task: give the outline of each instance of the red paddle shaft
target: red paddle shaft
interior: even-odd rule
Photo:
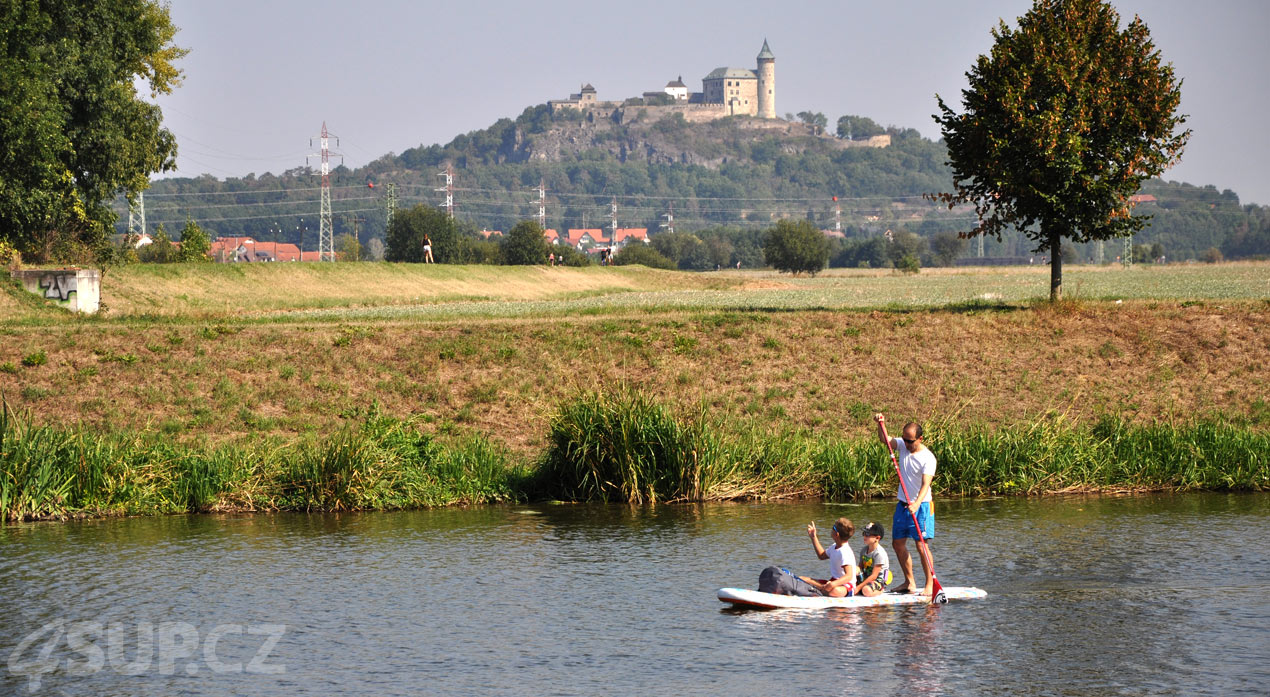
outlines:
[[[936,576],[933,566],[933,559],[925,542],[923,533],[915,513],[910,509],[909,511],[914,523],[915,528],[918,532],[918,544],[924,566],[932,581],[932,602],[936,602],[943,594],[943,588]],[[897,459],[884,423],[879,422],[885,441],[896,471],[905,499],[911,503],[912,499],[906,487]]]

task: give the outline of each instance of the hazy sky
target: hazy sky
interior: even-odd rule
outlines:
[[[182,62],[185,84],[161,100],[167,127],[177,135],[179,175],[239,176],[302,166],[323,121],[339,138],[344,164],[356,168],[386,153],[439,142],[520,113],[527,106],[566,96],[587,81],[597,87],[599,99],[620,99],[660,88],[679,75],[696,92],[705,74],[719,66],[752,67],[765,37],[776,57],[777,112],[823,111],[833,125],[842,114],[858,114],[937,137],[935,93],[958,105],[970,63],[991,47],[990,29],[1002,18],[1011,23],[1032,5],[1026,0],[929,0],[780,2],[649,0],[619,3],[565,0],[449,2],[386,0],[365,3],[275,0],[171,0],[178,44],[192,50]],[[1270,3],[1260,0],[1121,0],[1114,3],[1125,22],[1137,12],[1147,22],[1156,45],[1184,79],[1182,108],[1194,133],[1182,160],[1165,178],[1234,189],[1243,202],[1270,204],[1270,134],[1264,116],[1270,109],[1265,70],[1270,66]]]

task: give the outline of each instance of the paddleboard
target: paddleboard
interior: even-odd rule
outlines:
[[[754,590],[735,588],[721,588],[717,593],[719,600],[734,606],[761,609],[806,609],[859,608],[929,603],[929,597],[921,595],[889,593],[868,597],[859,595],[847,597],[807,597],[772,594]],[[973,587],[943,587],[944,592],[949,600],[963,600],[984,598],[988,594],[984,590]]]

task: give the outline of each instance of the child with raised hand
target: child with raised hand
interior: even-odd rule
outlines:
[[[827,550],[820,543],[814,521],[809,524],[807,532],[812,541],[817,558],[830,560],[830,580],[823,582],[806,577],[798,577],[829,597],[842,597],[849,596],[854,592],[857,573],[854,555],[848,544],[850,538],[854,531],[853,523],[844,517],[836,520],[830,532],[835,545]]]
[[[868,597],[879,595],[885,592],[886,586],[891,580],[888,555],[880,543],[885,534],[883,526],[875,522],[870,522],[861,530],[865,545],[859,556],[860,576],[857,587],[859,594]]]

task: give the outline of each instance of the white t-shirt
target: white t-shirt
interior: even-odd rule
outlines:
[[[892,438],[904,484],[910,495],[917,496],[922,484],[923,475],[934,475],[936,471],[936,459],[932,451],[927,447],[916,453],[910,452],[901,438]],[[910,500],[904,494],[904,487],[897,489],[897,498],[902,501]],[[921,501],[931,501],[931,495],[929,491]]]
[[[831,579],[836,579],[844,575],[843,566],[848,567],[845,573],[850,575],[850,577],[854,582],[855,574],[853,568],[855,565],[854,556],[847,544],[840,547],[836,546],[831,547],[827,550],[831,569]]]

